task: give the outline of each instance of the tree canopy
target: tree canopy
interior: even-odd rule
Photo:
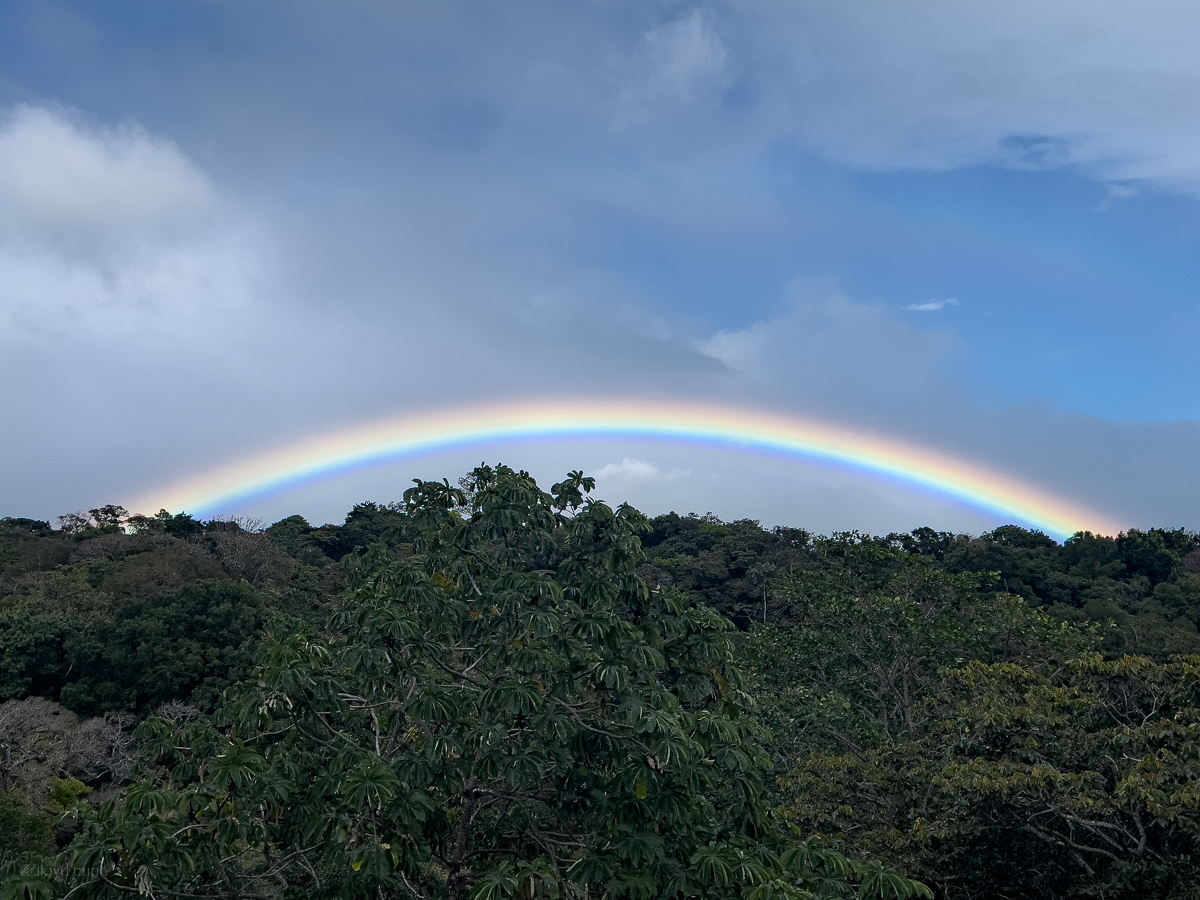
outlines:
[[[358,503],[340,525],[197,519],[183,512],[136,516],[113,504],[48,522],[0,518],[0,900],[63,896],[548,898],[725,897],[997,898],[1101,896],[1113,900],[1192,897],[1200,831],[1195,796],[1200,648],[1200,535],[1158,528],[1110,537],[1080,534],[1063,543],[1011,525],[977,537],[918,529],[908,534],[811,536],[807,531],[673,513],[652,518],[592,498],[593,481],[576,472],[545,492],[526,473],[483,465],[459,482],[417,482],[400,503]]]

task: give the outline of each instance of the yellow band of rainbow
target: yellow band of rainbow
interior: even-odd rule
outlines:
[[[374,466],[459,449],[512,441],[623,438],[663,441],[766,454],[843,466],[925,489],[1062,539],[1080,531],[1115,535],[1123,528],[1113,519],[998,472],[895,439],[843,429],[809,419],[717,405],[669,402],[572,400],[489,405],[401,417],[311,438],[154,491],[139,499],[132,508],[146,510],[161,508],[206,516],[225,513],[303,485]]]

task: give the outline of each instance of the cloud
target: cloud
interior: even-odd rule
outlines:
[[[1200,458],[1200,422],[1113,422],[1067,410],[1050,403],[1033,402],[988,408],[978,403],[952,376],[954,357],[962,348],[955,330],[918,328],[881,303],[860,303],[820,282],[796,281],[791,288],[789,308],[739,331],[722,331],[697,346],[727,365],[726,398],[830,421],[972,461],[1103,512],[1133,527],[1196,527],[1196,510],[1200,508],[1200,482],[1180,476],[1179,461]],[[863,520],[878,522],[888,519],[880,505],[879,518]]]
[[[692,104],[702,104],[717,97],[731,80],[729,54],[716,32],[698,9],[689,16],[652,28],[644,34],[642,45],[634,55],[614,64],[620,75],[621,88],[617,104],[616,120],[618,127],[678,111]]]
[[[660,481],[671,482],[690,475],[692,471],[675,469],[665,472],[660,471],[654,464],[625,456],[620,463],[608,463],[594,473],[598,481],[605,481],[610,479],[648,481]]]
[[[490,18],[469,14],[470,4],[448,2],[420,15],[377,5],[370,21],[390,51],[377,57],[343,46],[335,49],[355,59],[337,78],[348,79],[368,70],[373,83],[418,84],[423,103],[441,92],[453,96],[482,90],[520,146],[562,145],[562,125],[580,129],[573,151],[592,160],[614,124],[627,135],[640,135],[663,116],[662,131],[706,116],[704,134],[688,129],[692,152],[726,154],[733,144],[755,159],[790,145],[839,164],[873,170],[916,169],[938,171],[981,165],[1041,170],[1066,167],[1106,183],[1142,182],[1189,193],[1200,192],[1200,63],[1193,40],[1200,27],[1200,7],[1186,0],[1150,0],[1142,5],[1105,0],[1084,4],[1062,0],[1017,0],[1001,4],[967,4],[943,0],[862,6],[808,0],[786,3],[728,0],[723,3],[616,6],[530,4]],[[389,52],[407,44],[438,47],[447,64],[436,73],[412,69],[421,54]],[[290,19],[309,19],[309,29],[329,25],[302,3]],[[326,27],[330,42],[348,32]]]
[[[1093,212],[1104,212],[1109,209],[1112,201],[1126,200],[1138,196],[1141,192],[1136,188],[1128,185],[1112,184],[1108,184],[1104,186],[1108,189],[1108,196],[1093,206]]]
[[[983,164],[1039,169],[1070,167],[1103,181],[1143,181],[1193,194],[1200,193],[1200,65],[1191,39],[1200,26],[1200,8],[1180,0],[1159,0],[1148,7],[1112,2],[1079,4],[1028,0],[996,5],[959,4],[946,0],[919,0],[899,6],[878,5],[867,16],[856,6],[807,2],[772,7],[738,6],[736,14],[747,29],[757,57],[769,62],[771,115],[803,146],[837,162],[873,169],[910,168],[940,170]]]
[[[724,363],[730,373],[727,385],[765,402],[774,402],[816,414],[833,415],[844,420],[871,421],[880,411],[903,407],[915,414],[960,393],[942,374],[942,366],[959,343],[953,330],[918,328],[902,320],[893,309],[882,303],[858,303],[825,282],[796,278],[788,289],[788,306],[777,315],[735,331],[721,331],[696,345],[700,351]]]
[[[0,339],[39,339],[51,334],[101,338],[117,336],[127,345],[143,332],[195,336],[196,330],[208,331],[223,314],[249,305],[265,248],[249,228],[229,215],[210,180],[175,145],[133,125],[111,128],[88,127],[56,109],[19,105],[0,126]]]
[[[940,310],[947,306],[958,306],[960,301],[956,298],[948,298],[943,300],[932,301],[920,304],[914,304],[903,307],[903,309],[908,311],[927,312]]]
[[[46,108],[23,105],[16,107],[0,127],[0,240],[33,245],[88,245],[141,235],[186,234],[212,220],[219,204],[211,182],[173,143],[154,136],[133,124],[115,128],[89,128],[72,121],[65,113]]]

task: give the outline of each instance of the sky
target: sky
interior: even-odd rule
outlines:
[[[1190,2],[816,2],[308,2],[0,0],[0,449],[0,515],[46,518],[127,498],[286,445],[384,418],[526,399],[705,401],[799,416],[900,440],[993,469],[1133,527],[1200,527],[1200,103],[1199,7]],[[413,477],[453,479],[484,459],[527,469],[548,482],[580,466],[599,477],[599,494],[657,513],[673,509],[830,531],[894,532],[924,526],[975,533],[1006,523],[1001,516],[857,472],[652,441],[542,441],[449,452],[324,482],[227,511],[228,515],[337,521],[358,500],[395,501]]]

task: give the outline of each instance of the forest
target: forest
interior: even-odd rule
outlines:
[[[1106,898],[1200,898],[1200,535],[1183,529],[1134,530],[1111,538],[1081,532],[1064,542],[1012,525],[976,537],[921,529],[894,535],[822,534],[695,514],[654,516],[592,499],[594,480],[577,471],[547,489],[523,471],[484,464],[457,482],[416,482],[398,502],[357,504],[340,525],[195,518],[183,512],[141,516],[112,505],[47,521],[0,518],[0,900],[71,898],[713,898]]]

